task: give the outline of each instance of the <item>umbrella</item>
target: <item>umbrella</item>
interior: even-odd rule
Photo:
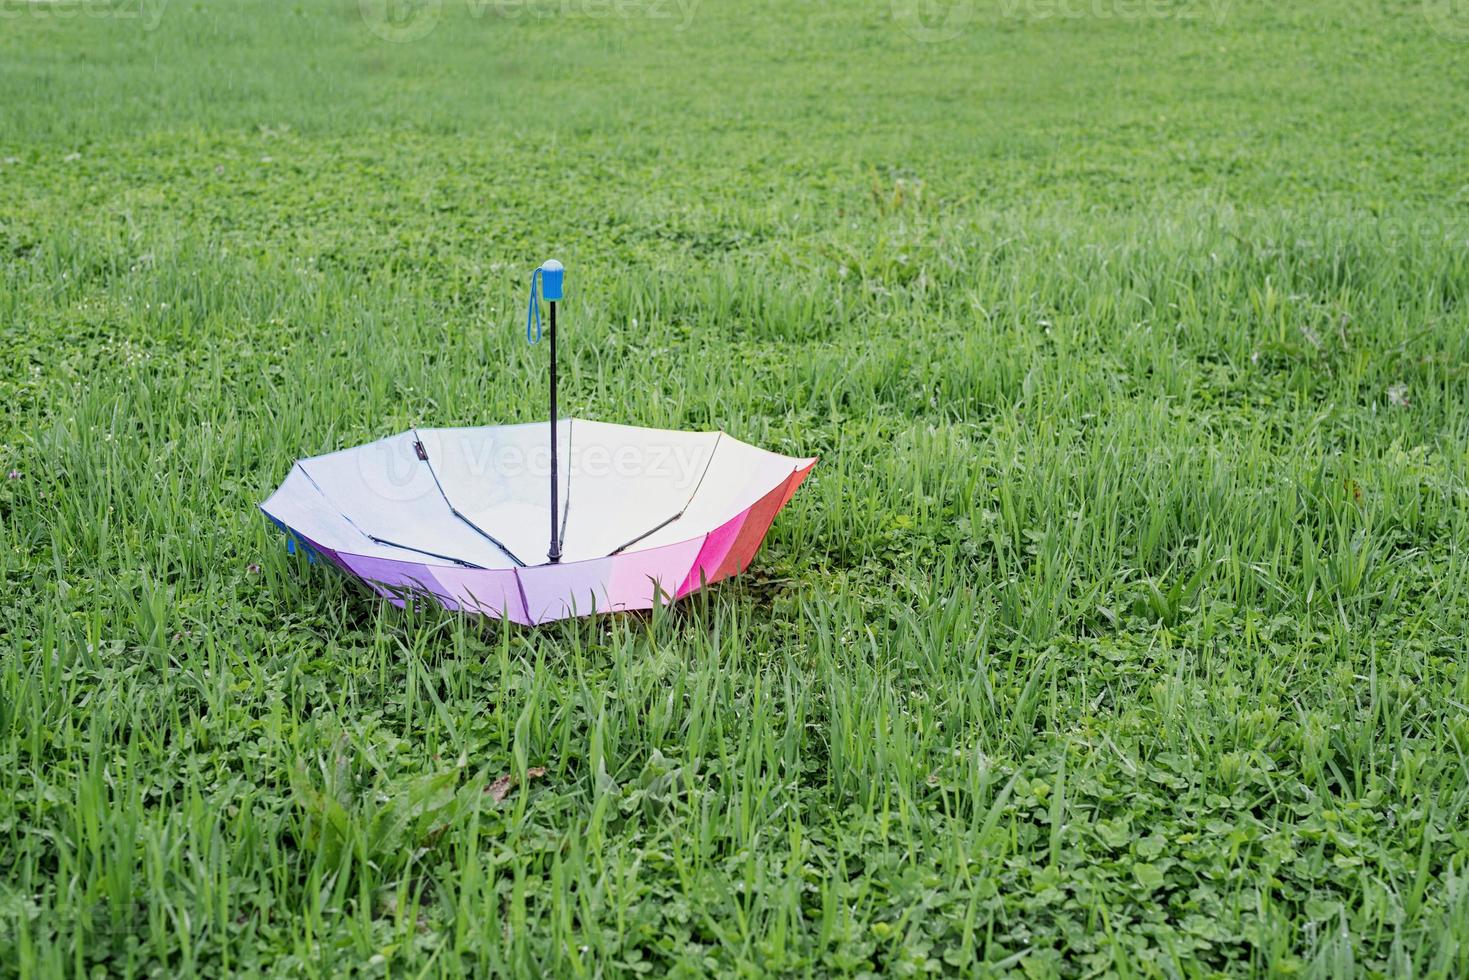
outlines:
[[[548,261],[533,274],[529,334],[534,342],[540,333],[537,278],[549,306],[551,420],[546,422],[463,428],[417,428],[351,449],[300,460],[261,508],[291,539],[397,603],[422,595],[454,610],[536,624],[575,615],[650,608],[746,570],[773,521],[817,461],[765,451],[717,430],[693,433],[559,417],[556,396],[556,302],[563,297],[561,264]]]

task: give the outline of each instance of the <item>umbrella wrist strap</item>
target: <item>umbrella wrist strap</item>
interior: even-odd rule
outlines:
[[[532,271],[526,326],[526,342],[533,345],[539,343],[542,335],[539,297],[538,293],[539,279],[542,271],[538,268]]]

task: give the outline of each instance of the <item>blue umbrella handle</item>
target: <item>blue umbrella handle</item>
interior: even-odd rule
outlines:
[[[526,330],[526,338],[528,343],[533,345],[539,342],[542,337],[538,285],[546,300],[553,303],[562,299],[564,268],[559,261],[552,259],[545,262],[532,272]]]

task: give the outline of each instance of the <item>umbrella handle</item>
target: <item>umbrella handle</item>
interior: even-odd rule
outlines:
[[[559,505],[557,428],[558,424],[557,388],[556,305],[563,297],[564,268],[559,261],[551,259],[546,261],[532,273],[526,333],[528,343],[535,344],[541,339],[541,323],[537,286],[550,308],[550,364],[549,381],[551,466],[550,481],[550,545],[547,558],[553,563],[560,562],[561,546],[558,523]]]
[[[526,327],[526,338],[528,343],[533,345],[539,342],[542,336],[538,284],[543,298],[549,302],[561,301],[563,294],[564,267],[558,260],[550,259],[532,271]]]

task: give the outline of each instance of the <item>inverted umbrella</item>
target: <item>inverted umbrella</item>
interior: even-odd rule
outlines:
[[[397,603],[415,595],[432,598],[447,608],[534,624],[574,615],[649,608],[746,570],[775,517],[811,469],[816,459],[789,457],[751,446],[722,432],[675,431],[556,417],[556,302],[562,298],[562,269],[550,261],[537,270],[549,311],[551,422],[465,428],[418,428],[347,450],[298,461],[261,509],[294,540]],[[534,277],[530,311],[540,333]]]

